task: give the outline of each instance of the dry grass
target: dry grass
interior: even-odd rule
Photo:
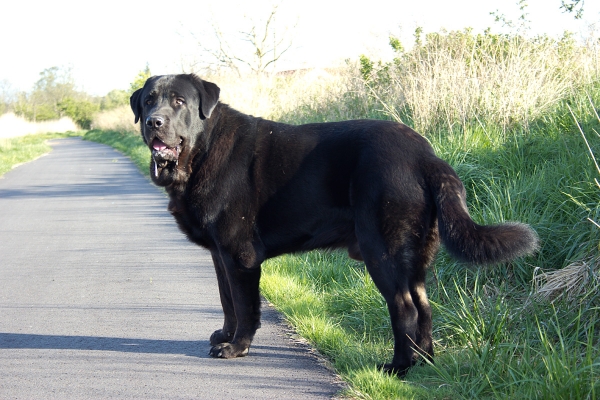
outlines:
[[[293,73],[270,75],[250,75],[241,78],[231,72],[202,77],[221,86],[221,100],[241,111],[256,116],[292,123],[341,120],[370,117],[387,117],[406,123],[424,134],[437,131],[464,131],[467,126],[499,127],[504,133],[517,126],[527,127],[529,123],[551,112],[561,100],[600,75],[600,53],[598,41],[590,41],[585,45],[576,44],[569,36],[557,41],[549,38],[527,39],[517,36],[506,36],[490,34],[478,35],[466,31],[428,34],[423,42],[407,52],[398,52],[394,62],[375,64],[367,80],[356,65],[347,65],[333,69],[300,70]],[[137,132],[129,107],[98,113],[93,123],[94,128]]]
[[[548,301],[553,301],[559,299],[563,299],[572,300],[579,297],[587,292],[598,284],[600,276],[600,268],[598,257],[594,257],[586,260],[581,260],[573,263],[559,270],[548,272],[543,272],[539,267],[535,268],[533,277],[534,293],[537,298]]]
[[[456,127],[462,128],[476,120],[502,127],[504,131],[517,124],[525,125],[545,114],[580,85],[590,81],[600,73],[598,62],[599,54],[598,42],[590,42],[586,46],[578,45],[568,36],[559,41],[544,37],[528,41],[518,36],[506,36],[490,34],[474,35],[467,31],[427,35],[424,44],[418,45],[410,52],[399,52],[396,62],[373,69],[371,83],[371,94],[377,98],[391,116],[400,121],[409,116],[414,127],[423,132],[442,126],[451,131]]]
[[[368,100],[367,95],[355,69],[344,66],[339,68],[301,70],[273,75],[252,75],[241,78],[229,74],[213,75],[204,78],[220,85],[222,101],[243,112],[256,116],[288,122],[302,122],[316,118],[326,121],[356,118],[365,115],[366,111],[360,104],[349,104],[339,100],[349,93],[364,96],[364,105]]]
[[[135,133],[139,131],[138,125],[134,124],[134,117],[130,107],[127,104],[114,109],[97,113],[92,122],[92,129],[111,130],[118,131],[131,132]]]
[[[594,250],[587,250],[589,255],[571,263],[567,266],[561,269],[545,273],[538,267],[534,269],[533,277],[534,295],[539,299],[550,301],[564,298],[570,301],[579,298],[583,295],[595,292],[600,286],[600,255],[598,251],[597,243],[592,237],[585,246]],[[591,159],[593,162],[596,170],[600,175],[600,167],[589,141],[588,140],[571,107],[567,107],[585,143]],[[600,123],[600,117],[589,93],[586,93],[590,108],[598,122]],[[600,228],[600,225],[594,219],[587,217],[588,221],[595,225],[596,228]],[[597,178],[593,178],[596,188],[600,188],[600,183]],[[597,134],[596,129],[591,129]],[[580,205],[587,208],[585,204]],[[596,211],[598,206],[596,201]]]
[[[12,138],[31,134],[46,133],[51,132],[62,133],[70,131],[77,131],[80,129],[69,117],[64,117],[59,120],[39,122],[30,122],[11,113],[0,115],[0,139]]]
[[[202,77],[215,83],[221,88],[220,100],[245,113],[259,117],[291,123],[300,123],[312,121],[316,118],[327,121],[361,118],[368,114],[371,102],[356,68],[343,67],[332,69],[323,69],[301,70],[291,73],[272,75],[249,75],[241,78],[234,74],[226,73]],[[92,124],[92,129],[138,132],[139,128],[133,122],[133,115],[129,106],[123,106],[113,110],[101,112],[96,115]],[[352,95],[353,102],[341,101],[342,97]]]

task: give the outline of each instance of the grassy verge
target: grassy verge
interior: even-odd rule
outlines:
[[[266,263],[261,287],[264,295],[284,313],[300,335],[306,338],[323,354],[330,359],[334,367],[351,386],[349,393],[353,397],[379,399],[408,398],[432,399],[487,398],[551,398],[564,399],[597,398],[600,362],[598,351],[598,310],[596,306],[583,305],[574,308],[559,304],[555,306],[534,302],[525,305],[522,287],[516,297],[511,290],[497,288],[481,274],[470,271],[457,274],[449,283],[430,283],[430,294],[434,311],[435,364],[416,367],[402,380],[382,374],[374,366],[390,359],[392,350],[391,331],[384,302],[362,267],[345,261],[342,253],[325,254],[314,252],[304,255],[284,256]]]
[[[8,138],[0,139],[0,175],[2,175],[16,166],[16,165],[30,161],[50,151],[51,147],[46,142],[47,140],[74,136],[81,136],[81,133],[71,132],[66,133],[53,133],[30,135],[12,138]]]

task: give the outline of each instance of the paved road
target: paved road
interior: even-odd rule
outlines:
[[[293,399],[330,398],[341,389],[335,378],[306,347],[293,341],[273,310],[263,305],[263,323],[248,357],[230,360],[208,358],[210,333],[223,325],[214,271],[208,254],[185,239],[166,210],[167,198],[143,177],[127,159],[107,146],[71,138],[51,142],[54,151],[35,161],[18,167],[0,178],[0,399],[182,398],[222,398]]]

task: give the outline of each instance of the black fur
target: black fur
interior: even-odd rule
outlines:
[[[190,240],[210,250],[215,265],[225,324],[211,336],[211,356],[228,358],[246,355],[260,322],[259,280],[261,263],[266,259],[285,253],[322,248],[347,248],[351,258],[364,260],[371,276],[387,302],[395,340],[393,361],[385,366],[386,371],[403,373],[416,361],[416,350],[430,359],[433,355],[431,311],[425,291],[426,270],[436,254],[441,239],[451,254],[461,260],[479,264],[503,262],[533,252],[537,247],[537,236],[528,226],[516,223],[482,227],[473,222],[467,210],[463,185],[451,167],[436,156],[426,140],[408,127],[395,122],[363,120],[293,126],[245,115],[218,101],[219,87],[192,74],[151,77],[142,88],[131,95],[131,105],[136,121],[141,120],[141,134],[152,151],[151,176],[156,184],[165,187],[170,197],[169,209],[181,229]]]

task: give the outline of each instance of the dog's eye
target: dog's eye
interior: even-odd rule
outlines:
[[[175,101],[176,104],[179,105],[183,105],[185,102],[183,98],[176,98]]]
[[[149,99],[145,101],[146,106],[147,105],[151,105],[152,103],[152,101],[153,100]]]

